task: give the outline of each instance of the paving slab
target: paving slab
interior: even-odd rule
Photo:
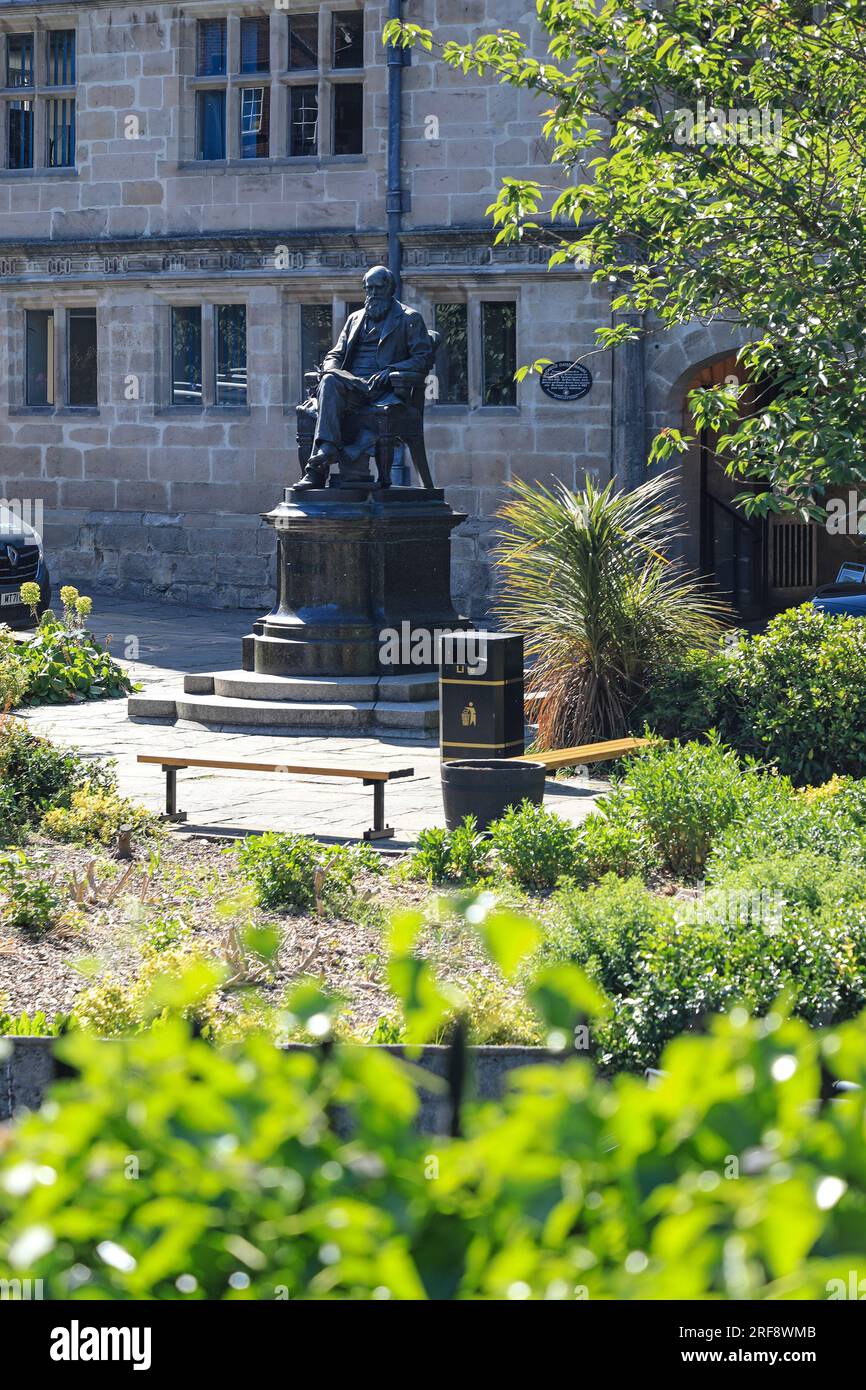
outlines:
[[[86,755],[103,760],[115,759],[121,792],[160,812],[164,805],[164,777],[158,766],[137,764],[138,753],[336,765],[340,763],[387,768],[414,767],[415,777],[390,782],[385,793],[386,820],[397,832],[385,847],[411,846],[422,828],[444,824],[440,787],[438,743],[399,729],[387,736],[274,732],[270,730],[223,728],[184,721],[138,723],[127,718],[127,698],[115,700],[35,707],[20,712],[32,728],[62,746],[76,746]],[[178,775],[178,802],[189,818],[178,834],[274,830],[312,833],[335,840],[358,840],[372,817],[372,790],[340,779],[192,770]],[[186,674],[236,670],[241,640],[260,613],[256,610],[224,612],[115,597],[95,598],[91,628],[102,641],[111,636],[110,650],[146,693],[170,686],[180,692]],[[547,807],[575,823],[589,813],[609,784],[582,775],[567,782],[548,780],[545,799]]]

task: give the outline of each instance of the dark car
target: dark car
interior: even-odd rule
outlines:
[[[20,599],[20,586],[28,581],[39,584],[41,595],[37,612],[40,616],[50,604],[51,594],[50,579],[41,537],[37,531],[8,508],[0,507],[0,623],[13,628],[23,628],[32,625],[31,611]]]

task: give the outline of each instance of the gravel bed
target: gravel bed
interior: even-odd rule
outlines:
[[[153,851],[137,846],[132,864],[117,863],[107,850],[65,845],[34,835],[25,846],[29,859],[39,859],[69,897],[70,908],[60,924],[39,936],[0,926],[0,1011],[14,1013],[43,1011],[48,1018],[72,1011],[77,994],[106,973],[129,982],[142,963],[143,923],[167,916],[181,919],[190,929],[189,942],[232,964],[238,961],[233,925],[216,908],[244,891],[229,843],[171,834],[167,835]],[[464,984],[475,978],[496,975],[472,931],[452,917],[437,913],[435,893],[423,884],[392,882],[387,869],[383,877],[363,872],[352,887],[367,900],[353,921],[248,908],[235,920],[276,926],[282,944],[267,973],[253,967],[252,978],[265,1001],[277,1004],[295,979],[315,975],[346,1001],[346,1014],[354,1030],[364,1035],[395,1008],[385,980],[386,962],[383,922],[389,910],[398,906],[422,906],[429,919],[419,945],[442,978]],[[237,993],[222,991],[220,1009],[228,1012],[237,1006]]]

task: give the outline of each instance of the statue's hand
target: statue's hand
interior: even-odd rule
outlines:
[[[373,374],[368,380],[368,385],[371,390],[377,390],[385,386],[389,385],[390,368]]]

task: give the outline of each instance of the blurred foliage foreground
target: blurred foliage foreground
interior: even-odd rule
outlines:
[[[73,1076],[58,1083],[42,1109],[6,1127],[0,1145],[0,1279],[41,1278],[48,1299],[749,1299],[845,1297],[866,1269],[866,1088],[834,1094],[833,1079],[866,1083],[866,1016],[821,1033],[777,1009],[758,1021],[736,1006],[703,1036],[680,1036],[666,1047],[662,1076],[598,1078],[579,1050],[609,1005],[576,966],[559,962],[534,978],[530,1000],[545,1020],[551,1048],[575,1055],[517,1071],[502,1103],[460,1104],[463,1029],[457,1024],[449,1080],[460,1137],[431,1139],[413,1127],[421,1086],[437,1085],[410,1062],[376,1049],[339,1045],[330,1034],[335,1005],[312,981],[297,987],[285,1026],[304,1026],[314,1047],[286,1053],[262,1033],[221,1049],[196,1036],[184,1018],[196,996],[213,985],[200,972],[161,982],[154,999],[155,1027],[129,1040],[106,1042],[75,1032],[56,1044]],[[404,913],[391,924],[390,978],[415,1038],[428,1037],[454,1003],[415,948],[421,914]],[[459,904],[501,970],[513,979],[539,939],[535,924],[474,897]]]

